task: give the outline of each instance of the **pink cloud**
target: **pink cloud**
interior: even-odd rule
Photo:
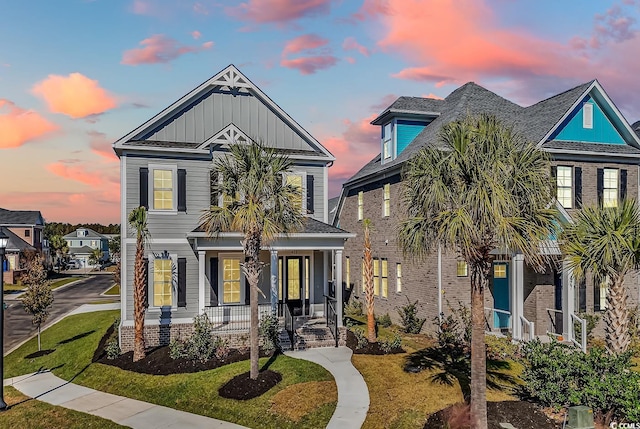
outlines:
[[[191,46],[183,45],[174,39],[161,34],[156,34],[138,43],[143,47],[128,50],[124,52],[121,62],[122,64],[131,65],[167,63],[187,53],[195,53],[209,49],[213,46],[213,42],[206,42],[200,46]]]
[[[142,15],[151,15],[153,11],[152,7],[151,2],[143,0],[134,0],[130,8],[131,12],[135,14]]]
[[[58,126],[52,123],[35,111],[22,109],[9,100],[4,99],[0,99],[0,140],[0,149],[15,148],[21,146],[26,143],[32,141],[42,138],[57,130]]]
[[[317,56],[313,57],[304,57],[293,59],[285,59],[281,60],[281,66],[288,68],[297,69],[301,74],[306,75],[313,74],[320,70],[329,68],[335,65],[338,60],[332,56]]]
[[[115,162],[119,161],[118,157],[113,150],[111,140],[107,139],[106,135],[103,133],[95,131],[88,131],[87,133],[90,138],[90,147],[93,152],[109,161]]]
[[[348,51],[349,50],[356,50],[361,54],[364,56],[368,57],[370,55],[370,51],[364,46],[359,44],[355,38],[353,37],[349,37],[344,40],[344,41],[342,45],[343,49]]]
[[[276,23],[281,24],[296,20],[305,17],[328,14],[332,0],[249,0],[235,7],[229,7],[225,8],[226,14],[243,21],[248,21],[259,24],[270,23]]]
[[[314,34],[306,34],[288,41],[285,46],[282,53],[281,66],[288,68],[297,69],[301,74],[306,75],[312,74],[320,70],[329,68],[335,65],[338,60],[335,56],[331,55],[331,51],[328,45],[329,41]],[[292,54],[302,54],[307,55],[296,58],[288,58]]]
[[[116,98],[99,86],[99,81],[91,79],[79,73],[72,73],[67,76],[50,75],[45,79],[35,84],[32,88],[32,93],[44,99],[48,107],[51,112],[64,114],[73,118],[83,118],[92,115],[98,115],[117,106]]]
[[[70,165],[61,161],[46,165],[47,170],[56,175],[63,178],[79,182],[93,187],[97,187],[103,184],[104,179],[102,174],[98,172],[90,172],[81,166]]]
[[[389,10],[387,0],[364,0],[362,5],[358,12],[353,15],[353,18],[357,20],[362,21],[380,14],[386,14]]]
[[[296,54],[307,50],[311,50],[319,48],[325,46],[329,43],[329,40],[313,34],[306,34],[290,40],[287,42],[283,51],[282,55],[286,56],[290,54]]]
[[[344,58],[348,63],[353,64],[357,63],[356,62],[356,59],[352,57],[346,57]]]
[[[201,36],[201,33],[199,31],[195,30],[191,32],[191,36],[192,36],[194,40],[198,40]]]

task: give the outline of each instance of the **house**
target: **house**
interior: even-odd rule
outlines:
[[[101,263],[109,260],[109,245],[108,247],[109,238],[89,228],[80,228],[62,237],[67,242],[68,254],[72,260],[78,260],[81,268],[88,267],[86,268],[99,266]],[[98,262],[92,264],[90,260],[92,255],[98,249],[100,250],[101,256]]]
[[[437,252],[422,261],[404,258],[396,243],[397,225],[406,214],[402,201],[402,172],[408,161],[423,147],[436,144],[441,126],[470,114],[491,113],[549,154],[553,165],[551,173],[557,196],[556,204],[563,222],[572,222],[572,217],[581,207],[598,203],[614,206],[624,197],[638,198],[640,140],[598,81],[593,80],[527,107],[520,106],[474,83],[466,83],[441,100],[416,97],[400,97],[371,122],[381,129],[380,152],[344,184],[335,225],[360,235],[345,244],[343,267],[346,286],[353,289],[353,297],[362,296],[362,219],[371,218],[374,272],[375,306],[377,314],[388,313],[397,320],[396,308],[417,300],[423,316],[430,322],[439,314],[461,302],[468,305],[470,301],[470,283],[468,265],[456,255]],[[577,285],[568,269],[562,270],[563,260],[554,237],[550,237],[546,252],[556,260],[541,274],[526,265],[521,254],[496,249],[490,286],[485,295],[486,318],[488,330],[510,331],[516,339],[529,335],[562,334],[571,340],[574,317],[583,312],[601,313],[606,307],[607,285],[595,283],[592,277]],[[638,280],[634,274],[626,283],[629,290],[629,305],[636,305],[639,300]]]
[[[279,237],[263,247],[260,258],[267,265],[261,281],[260,312],[264,314],[274,311],[290,320],[293,316],[324,317],[326,298],[333,290],[329,283],[342,284],[341,269],[335,270],[336,279],[331,272],[333,257],[339,268],[346,239],[353,235],[330,225],[327,205],[328,169],[334,160],[334,156],[234,66],[230,65],[113,144],[121,164],[121,263],[122,269],[120,342],[122,350],[131,350],[133,345],[133,279],[136,235],[128,226],[127,216],[135,207],[148,207],[147,221],[150,237],[145,252],[148,306],[145,322],[146,343],[150,346],[164,344],[191,330],[194,316],[205,313],[216,324],[218,333],[226,335],[233,331],[242,335],[233,337],[235,342],[247,337],[249,313],[249,292],[240,265],[243,260],[240,232],[222,233],[215,239],[208,236],[201,225],[201,214],[212,205],[222,204],[221,199],[211,193],[210,180],[218,180],[217,172],[211,171],[213,160],[228,153],[228,144],[256,141],[272,146],[291,159],[294,167],[285,179],[301,187],[302,211],[306,217],[303,230]],[[342,307],[328,306],[337,312],[338,325],[342,320]],[[334,299],[342,302],[341,289],[337,288]]]
[[[0,208],[0,226],[5,234],[9,236],[9,241],[6,251],[6,260],[4,266],[4,281],[9,284],[15,283],[18,279],[21,272],[24,268],[22,265],[21,256],[30,251],[37,251],[42,252],[46,263],[50,263],[48,243],[44,238],[43,232],[45,221],[40,211],[19,211]]]

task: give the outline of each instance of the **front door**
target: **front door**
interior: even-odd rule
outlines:
[[[507,262],[494,262],[493,267],[493,286],[494,308],[494,316],[494,328],[501,329],[506,329],[509,327],[510,315],[510,303],[509,270],[509,266]]]
[[[279,257],[279,303],[281,308],[286,302],[292,310],[293,315],[301,315],[308,314],[308,293],[307,276],[304,271],[308,269],[308,257],[296,256],[286,256],[284,257]]]

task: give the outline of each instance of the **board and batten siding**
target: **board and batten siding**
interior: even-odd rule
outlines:
[[[195,104],[183,109],[159,128],[139,137],[148,140],[179,142],[202,143],[231,123],[235,125],[251,138],[258,141],[262,140],[265,144],[282,149],[309,150],[316,150],[300,135],[288,125],[280,116],[252,94],[231,94],[230,92],[213,89],[203,94],[200,100]]]

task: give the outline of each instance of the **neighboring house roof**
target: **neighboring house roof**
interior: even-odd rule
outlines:
[[[83,246],[81,247],[70,247],[68,251],[69,254],[90,254],[97,250],[88,246]]]
[[[33,211],[11,210],[0,208],[0,225],[30,225],[28,226],[37,225],[44,225],[44,220],[42,216],[40,211]]]
[[[5,251],[8,252],[13,253],[27,251],[35,251],[36,249],[24,240],[15,234],[5,227],[0,227],[0,231],[4,232],[5,235],[9,237],[9,239]]]
[[[310,217],[305,217],[302,230],[290,234],[351,234],[347,232],[347,231],[325,223]],[[206,231],[203,225],[201,224],[188,235],[191,236],[205,236]]]
[[[109,238],[89,228],[80,228],[75,231],[64,236],[62,237],[65,239],[89,239],[93,238],[102,239],[107,239]],[[87,235],[83,236],[78,236],[77,234],[78,230],[85,230],[87,231]]]
[[[332,225],[333,224],[337,213],[338,207],[340,200],[340,196],[336,197],[335,197],[328,200],[328,207],[329,221]]]

